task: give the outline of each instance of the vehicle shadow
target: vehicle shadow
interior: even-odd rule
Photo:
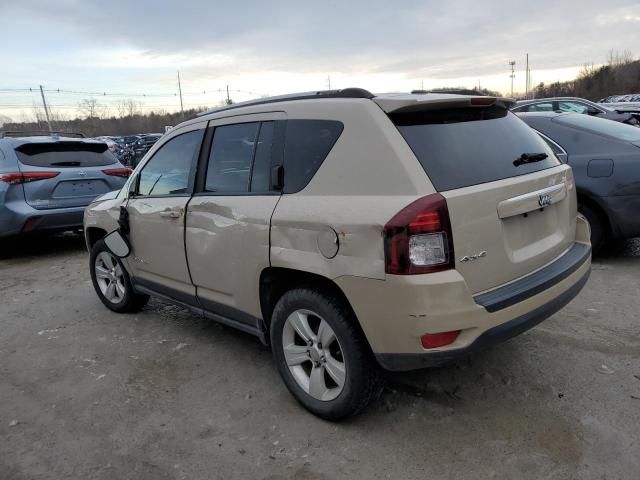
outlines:
[[[0,239],[0,260],[19,259],[24,259],[55,255],[56,256],[86,250],[84,235],[68,232],[63,233],[50,235],[30,235],[8,238],[10,239]]]
[[[603,250],[594,255],[594,261],[605,261],[609,259],[618,258],[640,257],[640,238],[632,238],[623,240],[613,241],[606,245]]]

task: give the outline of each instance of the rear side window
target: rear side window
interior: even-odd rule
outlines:
[[[25,165],[40,167],[64,168],[83,167],[91,167],[111,165],[117,163],[116,159],[110,151],[105,143],[61,142],[53,143],[27,143],[15,148],[16,153],[21,163]]]
[[[260,122],[253,122],[216,127],[212,144],[206,178],[205,191],[210,192],[228,192],[239,193],[248,191],[250,178],[252,161]]]
[[[439,191],[451,190],[526,174],[553,167],[561,164],[543,140],[527,125],[507,110],[497,107],[467,108],[391,114],[390,117],[411,148],[435,187]],[[534,163],[514,164],[515,160],[521,157],[523,153],[546,153],[549,157]]]
[[[320,120],[287,120],[284,155],[284,170],[285,174],[284,193],[294,193],[303,189],[315,174],[333,147],[340,136],[344,127],[340,121]]]

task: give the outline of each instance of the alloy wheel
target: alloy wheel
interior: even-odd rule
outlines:
[[[285,321],[282,334],[282,343],[285,360],[289,370],[299,387],[305,392],[317,400],[328,401],[335,399],[344,389],[347,370],[341,347],[333,330],[327,322],[317,314],[309,310],[299,309],[290,314]]]

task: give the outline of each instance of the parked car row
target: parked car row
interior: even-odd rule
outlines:
[[[570,97],[556,97],[552,98],[544,98],[518,101],[511,109],[515,113],[534,112],[539,112],[576,113],[599,117],[624,123],[638,127],[640,124],[640,111],[633,108],[615,107],[605,105],[580,98]]]
[[[632,102],[636,102],[640,103],[640,94],[629,94],[625,95],[617,95],[609,96],[598,101],[601,103],[613,103]]]
[[[150,133],[152,134],[143,134],[123,136],[108,136],[96,137],[96,140],[104,141],[108,145],[110,149],[122,163],[130,167],[135,167],[140,160],[163,134]]]

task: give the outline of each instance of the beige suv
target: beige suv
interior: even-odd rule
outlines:
[[[508,110],[511,99],[438,94],[373,94],[358,88],[268,98],[215,110],[175,127],[152,147],[121,191],[101,196],[85,212],[85,230],[94,287],[105,306],[119,313],[140,309],[151,295],[183,305],[196,313],[252,334],[271,346],[277,367],[289,391],[303,406],[323,418],[337,420],[361,411],[381,391],[382,370],[409,370],[437,364],[519,334],[561,309],[582,289],[589,275],[591,252],[588,223],[576,213],[576,193],[571,168],[561,163],[540,137]],[[128,248],[116,253],[104,237],[117,230]]]

